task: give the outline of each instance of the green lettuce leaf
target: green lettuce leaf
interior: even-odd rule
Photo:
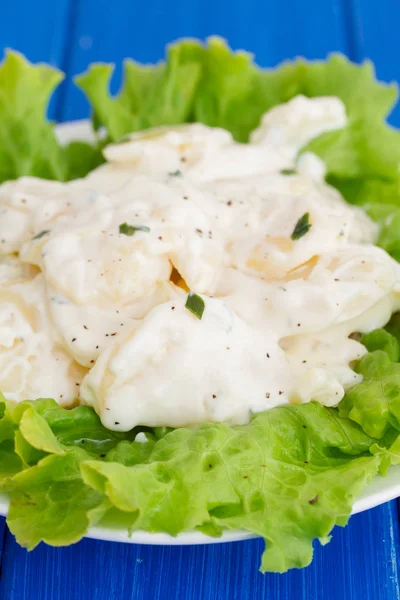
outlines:
[[[97,415],[92,409],[84,407],[68,410],[60,408],[54,400],[44,399],[24,402],[17,405],[7,402],[3,398],[0,404],[0,432],[7,444],[8,453],[1,452],[2,446],[0,442],[0,472],[3,490],[9,494],[11,501],[8,517],[8,525],[19,543],[32,550],[41,540],[53,545],[69,544],[79,540],[87,531],[89,526],[102,519],[109,525],[131,527],[131,518],[122,513],[103,496],[84,484],[80,474],[80,463],[97,457],[101,459],[106,458],[108,450],[119,452],[123,441],[134,440],[138,432],[138,428],[127,433],[112,432],[103,427]],[[148,434],[151,444],[155,436]],[[141,448],[147,445],[136,443]]]
[[[77,85],[87,94],[94,111],[94,122],[105,127],[111,140],[117,140],[126,134],[149,127],[197,121],[213,126],[226,128],[239,141],[247,141],[252,130],[259,124],[261,117],[267,110],[300,94],[310,97],[335,95],[345,103],[349,123],[344,129],[323,134],[314,140],[304,150],[314,151],[326,162],[328,176],[339,179],[373,178],[395,180],[398,176],[398,165],[400,161],[400,134],[384,122],[397,97],[397,86],[377,83],[371,62],[355,65],[341,55],[333,55],[326,61],[308,62],[302,59],[285,63],[273,70],[262,70],[255,65],[250,54],[243,52],[233,52],[223,40],[214,37],[209,39],[206,46],[194,41],[180,41],[169,46],[166,62],[150,67],[126,61],[124,81],[121,91],[115,98],[110,96],[109,83],[113,68],[109,65],[92,65],[86,73],[76,78]]]
[[[303,150],[313,152],[326,162],[328,176],[347,179],[367,178],[387,178],[394,181],[398,176],[398,166],[400,162],[400,133],[382,122],[375,120],[357,120],[353,121],[350,119],[348,126],[344,129],[324,133],[310,142]]]
[[[201,63],[198,59],[203,49],[198,42],[186,40],[169,47],[166,63],[151,66],[143,66],[131,60],[126,60],[124,70],[124,85],[120,93],[115,99],[109,95],[109,85],[113,70],[112,65],[96,64],[90,66],[88,72],[76,78],[76,82],[81,89],[85,91],[94,111],[94,122],[96,126],[105,126],[111,139],[116,140],[131,132],[160,125],[171,125],[186,122],[190,115],[193,95],[201,75]]]
[[[4,488],[10,495],[11,501],[7,518],[7,524],[19,543],[30,549],[34,548],[41,540],[53,545],[66,545],[78,541],[94,521],[90,512],[99,506],[103,497],[92,488],[84,484],[80,475],[80,463],[87,458],[87,454],[79,449],[72,449],[60,455],[55,454],[44,457],[35,465],[20,472],[7,482]],[[99,517],[98,511],[94,516]]]
[[[15,447],[15,435],[17,431],[17,426],[13,420],[7,403],[0,391],[0,483],[6,478],[11,476],[22,469],[22,461],[20,457],[16,452]]]
[[[74,141],[64,147],[64,158],[66,163],[67,173],[67,179],[72,180],[85,177],[90,172],[105,162],[101,149],[101,144],[93,145],[80,141]]]
[[[363,357],[356,369],[363,375],[363,381],[349,392],[339,405],[339,414],[352,420],[359,424],[368,435],[380,439],[392,428],[400,433],[400,364],[392,362],[387,352],[383,350],[377,350]]]
[[[371,218],[379,224],[379,232],[377,244],[385,250],[394,258],[400,262],[400,176],[391,181],[375,179],[352,179],[346,180],[338,178],[328,178],[329,182],[337,188],[348,202],[362,206]]]
[[[312,558],[312,541],[316,538],[326,539],[335,524],[345,524],[350,513],[352,502],[364,485],[377,471],[379,461],[368,453],[372,440],[355,424],[338,416],[337,412],[313,403],[308,405],[277,408],[254,417],[250,425],[231,428],[221,424],[204,425],[194,431],[182,429],[170,433],[156,443],[144,463],[128,466],[115,462],[88,461],[81,464],[84,481],[99,492],[105,494],[113,505],[121,510],[137,515],[133,528],[156,532],[160,531],[175,535],[182,531],[198,528],[204,532],[210,524],[218,535],[225,529],[246,529],[264,537],[267,543],[262,563],[262,570],[283,572],[290,568],[308,565]]]
[[[0,182],[5,180],[14,179],[22,175],[32,175],[52,179],[65,180],[67,175],[63,158],[63,152],[54,135],[53,127],[46,120],[47,105],[54,88],[63,80],[63,75],[57,70],[47,65],[41,64],[32,66],[23,56],[16,52],[8,51],[4,60],[0,67]]]
[[[385,352],[391,362],[398,362],[400,357],[400,352],[398,339],[388,331],[385,329],[378,329],[366,334],[361,337],[361,342],[367,349],[371,353],[378,350],[381,350]]]
[[[2,488],[12,498],[7,522],[19,543],[31,549],[41,541],[55,545],[74,543],[83,536],[91,525],[98,522],[132,531],[139,529],[176,535],[181,532],[195,529],[217,537],[226,529],[245,529],[263,537],[267,541],[261,570],[280,571],[308,565],[312,558],[312,541],[317,538],[325,544],[333,526],[347,523],[353,501],[370,478],[395,457],[395,452],[386,453],[384,446],[373,454],[370,450],[380,439],[370,436],[356,423],[339,415],[337,409],[328,409],[318,404],[280,407],[255,416],[248,426],[231,427],[221,424],[206,424],[194,430],[187,429],[144,431],[141,441],[136,440],[139,429],[126,433],[110,432],[103,427],[92,409],[84,407],[68,410],[58,407],[55,401],[45,399],[13,405],[4,401],[1,406],[0,429],[10,441],[17,440],[13,454],[20,459],[20,468],[3,479]],[[380,350],[390,365],[389,355]]]
[[[371,448],[371,453],[379,456],[380,461],[380,465],[379,470],[382,475],[386,475],[388,470],[392,466],[400,464],[400,435],[395,440],[392,445],[387,448],[383,447],[378,444],[374,444]]]
[[[48,103],[54,90],[63,79],[63,75],[59,70],[44,64],[32,65],[19,52],[7,51],[4,61],[0,65],[0,182],[15,179],[21,176],[33,176],[64,181],[84,176],[103,161],[100,148],[81,142],[75,142],[65,148],[61,146],[56,137],[53,124],[48,121],[46,117]]]
[[[259,72],[253,63],[251,54],[242,51],[232,52],[225,42],[221,38],[213,37],[208,40],[207,46],[203,48],[200,56],[202,76],[193,99],[191,114],[189,120],[201,122],[212,127],[221,127],[227,129],[238,141],[247,141],[250,133],[259,123],[261,115],[265,112],[261,107],[268,100],[259,97],[259,91],[258,80]]]
[[[138,427],[126,433],[111,431],[103,426],[97,414],[90,407],[80,406],[70,409],[61,408],[53,399],[40,399],[32,401],[26,401],[15,405],[0,398],[0,406],[5,410],[5,414],[11,421],[14,427],[13,432],[17,431],[23,438],[25,445],[29,444],[37,451],[48,453],[59,453],[61,449],[76,448],[83,448],[89,455],[105,458],[108,452],[115,449],[122,440],[134,440],[138,432],[149,429]],[[0,432],[3,420],[3,418],[0,422]],[[150,438],[154,438],[153,434]]]
[[[338,178],[331,175],[327,179],[329,183],[338,189],[349,203],[363,206],[370,214],[373,219],[379,221],[382,217],[386,217],[399,207],[400,201],[400,178],[397,177],[390,180],[375,178],[355,178],[351,179],[347,178]]]

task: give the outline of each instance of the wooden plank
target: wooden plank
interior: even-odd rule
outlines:
[[[67,35],[71,25],[70,16],[70,0],[59,0],[55,3],[51,0],[41,0],[39,8],[38,3],[25,1],[13,2],[7,2],[7,6],[3,7],[6,12],[6,18],[0,19],[0,37],[2,48],[11,48],[23,53],[32,62],[45,62],[64,70],[64,60]],[[61,88],[53,97],[49,109],[50,118],[57,119],[58,107],[63,90]],[[2,557],[3,542],[5,537],[5,520],[0,517],[0,561]]]
[[[321,58],[335,50],[346,51],[346,42],[343,27],[344,14],[342,0],[326,2],[288,0],[284,3],[249,0],[245,3],[241,0],[199,0],[167,2],[163,0],[153,0],[149,2],[132,2],[128,0],[120,0],[117,7],[105,0],[81,0],[76,20],[75,38],[71,42],[71,53],[69,75],[80,73],[93,61],[114,62],[118,64],[114,80],[114,90],[118,88],[121,75],[121,61],[128,56],[144,62],[155,62],[163,57],[165,45],[171,41],[183,36],[193,36],[203,39],[212,34],[217,34],[227,38],[234,48],[244,48],[254,52],[259,63],[265,66],[272,66],[284,59],[302,55],[308,58]],[[88,108],[83,95],[69,82],[61,115],[63,121],[87,116]]]
[[[381,0],[379,3],[375,1],[349,0],[352,15],[355,57],[359,61],[365,58],[370,58],[375,64],[378,77],[385,81],[400,80],[399,41],[400,3],[396,0]],[[400,128],[400,105],[399,103],[390,118],[390,122]]]
[[[73,7],[77,4],[72,0],[40,0],[39,4],[25,0],[14,1],[6,1],[6,18],[0,19],[0,38],[2,47],[15,49],[23,53],[32,62],[45,62],[64,70],[66,66],[65,59],[68,38],[73,27]],[[60,100],[64,90],[60,89],[55,95],[51,103],[49,113],[50,118],[57,119]],[[59,87],[64,88],[65,84]]]
[[[352,518],[347,529],[337,528],[330,544],[322,549],[317,543],[313,565],[304,570],[296,570],[283,575],[262,575],[257,571],[263,544],[261,540],[204,546],[168,547],[133,545],[87,540],[68,548],[56,549],[42,545],[29,554],[17,545],[11,536],[7,536],[4,553],[2,584],[0,590],[0,600],[70,600],[75,597],[81,600],[109,600],[113,598],[121,600],[251,600],[279,598],[279,600],[321,599],[328,600],[399,600],[399,563],[396,548],[400,537],[396,503],[393,502]]]
[[[5,542],[5,540],[7,529],[4,517],[0,517],[0,587],[1,585],[1,574],[2,570],[1,566],[3,555],[3,549]]]

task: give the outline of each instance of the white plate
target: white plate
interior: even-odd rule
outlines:
[[[167,534],[152,534],[140,531],[136,532],[129,538],[127,531],[103,527],[93,527],[88,532],[86,537],[103,540],[143,544],[168,545],[178,545],[205,544],[236,541],[257,537],[253,534],[243,531],[227,531],[219,538],[213,538],[197,532],[188,532],[172,537]],[[359,513],[394,499],[400,496],[400,465],[390,469],[386,477],[377,476],[366,488],[353,507],[352,514]],[[77,121],[57,126],[57,133],[61,143],[67,143],[73,139],[87,141],[95,139],[89,121]],[[6,516],[9,504],[6,496],[0,494],[0,515]]]

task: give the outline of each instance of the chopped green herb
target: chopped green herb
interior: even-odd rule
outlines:
[[[201,321],[204,311],[205,305],[204,301],[202,297],[194,293],[190,292],[188,295],[185,307]]]
[[[293,240],[297,240],[304,236],[308,232],[311,227],[311,223],[309,221],[309,213],[307,212],[301,217],[299,219],[296,224],[292,234],[291,237]]]
[[[285,175],[293,175],[297,173],[295,169],[285,168],[280,171],[280,174]]]
[[[31,239],[34,240],[38,240],[47,235],[50,233],[50,230],[42,230],[36,235]]]
[[[148,232],[146,233],[150,232],[150,228],[146,226],[139,226],[129,225],[129,224],[125,222],[125,223],[119,225],[119,233],[122,234],[129,236],[133,236],[137,231]]]
[[[182,172],[178,169],[178,170],[171,172],[167,173],[170,175],[168,176],[174,177],[178,177],[182,176]]]

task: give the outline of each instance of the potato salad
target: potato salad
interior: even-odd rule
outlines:
[[[12,401],[51,397],[65,407],[80,403],[93,406],[106,427],[126,432],[137,425],[180,427],[215,421],[237,424],[247,423],[253,414],[282,404],[315,401],[335,407],[347,391],[362,379],[351,367],[366,351],[353,334],[369,332],[386,324],[393,312],[400,308],[400,265],[375,244],[379,228],[361,209],[348,205],[337,191],[324,182],[325,165],[317,156],[306,152],[298,156],[299,149],[317,135],[346,125],[344,104],[335,97],[306,98],[300,96],[267,112],[247,145],[235,142],[227,131],[198,124],[148,130],[105,148],[106,163],[84,178],[66,184],[27,177],[0,185],[0,391]]]

